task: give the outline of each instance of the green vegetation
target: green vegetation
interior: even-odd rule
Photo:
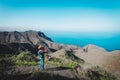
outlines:
[[[68,67],[73,68],[79,63],[76,62],[72,62],[65,65],[68,65]]]
[[[48,63],[55,65],[60,66],[62,63],[61,59],[57,58],[51,58],[50,61],[45,61],[46,65]]]
[[[17,54],[16,60],[16,64],[20,66],[21,65],[37,65],[39,60],[36,56],[28,51],[24,51],[26,52],[21,52],[18,56]]]
[[[3,80],[8,79],[8,80],[10,79],[8,78],[12,76],[7,77],[6,76],[7,73],[6,72],[14,67],[19,66],[26,66],[35,65],[39,64],[39,58],[38,58],[33,54],[28,51],[24,51],[20,52],[18,55],[14,55],[6,54],[8,55],[3,54],[5,55],[0,55],[0,78],[2,77]],[[91,79],[92,80],[118,80],[115,77],[105,70],[101,69],[99,66],[95,66],[97,67],[94,67],[87,71],[85,71],[81,69],[78,74],[80,73],[81,76],[87,77]],[[33,70],[34,71],[27,72],[25,76],[28,76],[24,78],[26,78],[26,80],[40,80],[41,78],[45,80],[69,80],[69,78],[67,77],[65,77],[53,74],[48,73],[45,71],[41,72],[40,70],[40,72],[36,72]],[[68,58],[67,56],[67,59],[63,57],[58,58],[54,57],[53,57],[48,61],[44,62],[47,64],[48,63],[53,64],[58,66],[67,67],[71,69],[75,69],[73,68],[78,64],[82,64],[80,65],[84,64],[78,61],[76,61],[76,57],[73,57],[73,55],[71,56],[70,54]],[[45,77],[49,77],[49,79],[48,79]],[[14,78],[13,75],[12,77]],[[15,75],[17,76],[19,75]],[[14,77],[16,78],[18,77]]]
[[[16,62],[16,66],[26,66],[37,65],[39,63],[37,62]]]
[[[75,66],[80,63],[77,63],[79,62],[73,61],[69,59],[66,61],[62,59],[53,57],[52,58],[50,61],[46,62],[47,63],[53,64],[59,66],[67,67],[71,68],[75,68],[73,67]]]
[[[24,51],[26,52],[22,52],[18,55],[17,56],[16,58],[17,62],[23,62],[32,61],[30,62],[34,61],[38,61],[38,60],[35,55],[29,52],[30,51]]]
[[[21,53],[17,55],[9,54],[0,54],[0,73],[3,74],[3,72],[8,71],[8,69],[10,69],[14,66],[19,66],[26,65],[30,66],[28,65],[37,65],[39,61],[39,60],[36,56],[28,51],[21,51],[23,52],[19,52]]]

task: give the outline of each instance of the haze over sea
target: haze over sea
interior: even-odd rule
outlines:
[[[50,31],[46,32],[46,31],[44,32],[55,42],[63,44],[77,45],[78,46],[83,47],[89,44],[92,44],[105,48],[107,51],[120,50],[120,36],[119,34],[113,35],[106,35],[103,33],[96,33],[98,32],[94,33],[88,33],[84,34],[86,33],[74,32],[66,32],[62,31],[64,32],[60,31],[62,32],[54,31],[52,31],[48,32]]]

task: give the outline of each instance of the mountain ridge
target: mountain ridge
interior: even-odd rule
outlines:
[[[52,39],[48,37],[42,32],[38,31],[38,32],[30,30],[31,31],[20,32],[16,31],[10,32],[0,32],[0,54],[6,54],[4,53],[11,54],[19,54],[21,50],[22,51],[26,51],[27,50],[37,55],[37,50],[38,45],[42,45],[46,47],[48,49],[49,53],[54,53],[50,55],[52,56],[50,57],[59,58],[67,63],[69,63],[68,60],[71,61],[76,61],[76,62],[81,60],[82,61],[85,63],[85,67],[83,64],[83,67],[91,68],[93,66],[99,66],[103,68],[105,68],[112,73],[116,75],[116,71],[118,76],[120,75],[120,70],[119,65],[120,61],[120,50],[110,51],[112,52],[107,52],[104,48],[91,44],[89,44],[83,47],[76,46],[74,45],[58,44],[53,41],[52,40]],[[63,56],[65,57],[60,57]]]
[[[83,47],[80,47],[75,45],[59,44],[55,43],[50,37],[46,36],[43,32],[39,31],[36,31],[30,30],[28,31],[21,32],[17,31],[10,31],[12,32],[5,31],[1,31],[0,34],[0,46],[5,45],[3,46],[10,44],[19,44],[17,45],[22,44],[30,44],[31,48],[32,47],[34,46],[36,49],[37,51],[37,46],[41,44],[42,45],[48,48],[50,52],[51,51],[53,52],[59,50],[63,48],[69,51],[71,51],[78,50],[79,48],[79,52],[81,49],[81,52],[86,52],[94,50],[93,51],[97,50],[95,51],[107,52],[104,48],[91,44],[89,44]],[[113,53],[116,51],[111,51],[111,53]],[[2,48],[0,51],[2,52]],[[119,53],[119,50],[118,51]]]
[[[7,49],[12,52],[8,52],[11,53],[17,53],[17,51],[18,50],[28,49],[29,50],[31,51],[35,48],[34,52],[37,52],[37,47],[38,45],[42,45],[49,49],[49,51],[52,51],[53,52],[58,50],[62,48],[66,48],[65,49],[70,51],[76,49],[80,48],[77,46],[72,45],[58,44],[52,41],[52,39],[48,37],[42,32],[38,31],[39,32],[31,30],[28,31],[23,32],[13,31],[12,32],[4,31],[0,32],[0,53],[4,52],[2,53],[4,53]],[[31,50],[26,47],[22,46],[23,49],[21,49],[21,48],[21,44],[22,45],[25,44],[23,45],[28,44],[29,44],[29,47],[33,47],[33,49]],[[9,44],[15,44],[20,45],[20,46],[17,47],[15,47],[19,49],[15,49],[17,50],[16,51],[14,50],[15,45],[14,47]],[[6,47],[6,50],[4,51],[3,46],[3,44],[5,49]]]

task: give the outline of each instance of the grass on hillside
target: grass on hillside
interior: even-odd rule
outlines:
[[[57,58],[53,57],[55,58],[50,59],[52,60],[45,62],[48,63],[59,66],[67,67],[72,68],[74,68],[74,66],[75,66],[80,63],[77,63],[79,62],[73,61],[69,59],[68,60],[67,62],[61,59]]]
[[[21,65],[37,65],[39,60],[36,56],[28,51],[24,51],[26,52],[21,52],[18,56],[17,54],[16,61],[16,65],[20,66]]]
[[[33,54],[32,54],[28,51],[24,51],[17,55],[9,55],[11,54],[5,55],[0,55],[0,75],[1,73],[0,77],[4,77],[7,78],[3,75],[7,74],[5,72],[8,70],[12,69],[13,66],[22,66],[26,65],[30,66],[31,65],[35,65],[39,64],[39,59]],[[94,67],[91,69],[89,70],[91,71],[85,72],[83,70],[83,75],[84,73],[86,78],[87,77],[91,78],[91,80],[116,80],[116,78],[108,72],[104,70],[99,67]],[[48,80],[46,78],[46,76],[48,76],[52,79],[50,80],[61,80],[66,79],[64,80],[69,80],[69,78],[62,77],[58,75],[55,75],[49,74],[45,72],[33,72],[35,73],[30,73],[30,75],[28,76],[31,76],[26,79],[31,80],[38,80],[42,77],[44,80]],[[49,63],[54,64],[58,66],[73,68],[74,68],[75,65],[80,63],[77,62],[69,59],[68,58],[68,62],[64,63],[65,61],[61,59],[57,58],[51,58],[53,59],[47,62],[45,62],[46,64]],[[10,76],[9,76],[7,77],[12,77]]]

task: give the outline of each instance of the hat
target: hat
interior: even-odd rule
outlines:
[[[44,48],[42,45],[40,45],[39,44],[38,49]]]

